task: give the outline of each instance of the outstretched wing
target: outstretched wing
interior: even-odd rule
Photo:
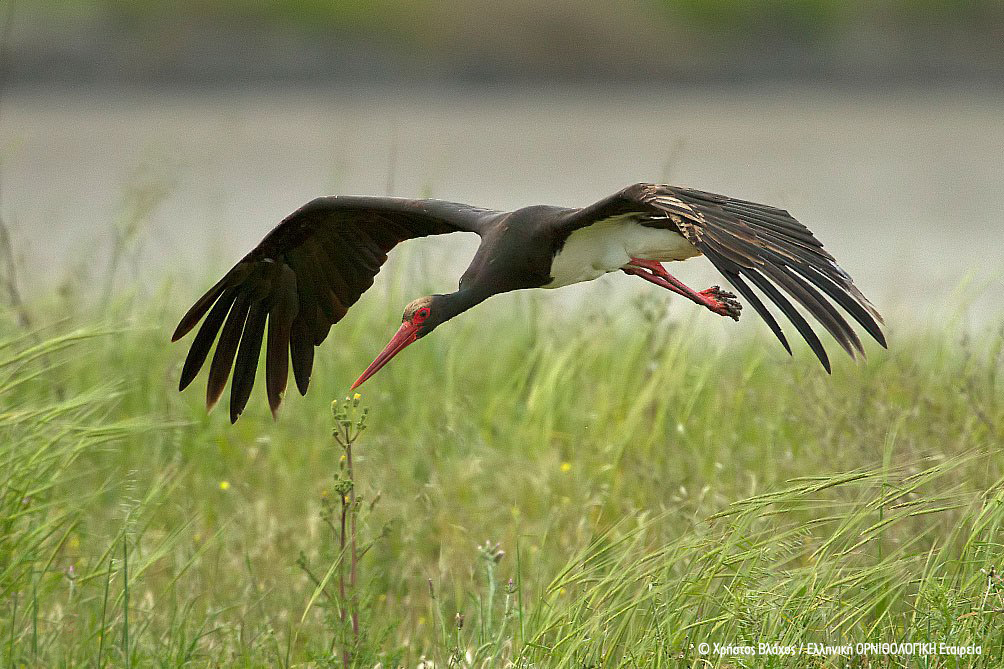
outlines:
[[[887,344],[880,326],[881,316],[809,230],[782,209],[692,189],[652,184],[635,184],[567,219],[569,225],[578,227],[609,217],[638,214],[641,225],[670,228],[680,233],[710,260],[740,294],[746,298],[790,353],[791,349],[778,323],[749,284],[755,286],[790,320],[828,371],[830,367],[826,352],[813,330],[787,297],[793,299],[818,321],[851,356],[864,352],[860,339],[833,303],[839,306],[883,346]]]
[[[261,348],[267,327],[266,360],[266,386],[270,407],[275,415],[286,388],[290,358],[298,390],[305,395],[309,384],[315,347],[325,339],[329,331],[370,286],[391,249],[403,240],[460,231],[480,233],[499,213],[450,202],[371,197],[324,197],[315,199],[287,217],[189,309],[174,332],[172,342],[186,335],[205,317],[183,366],[179,387],[184,391],[202,368],[218,334],[219,338],[209,370],[206,405],[210,408],[218,401],[233,368],[229,419],[234,423],[244,410],[254,383]]]

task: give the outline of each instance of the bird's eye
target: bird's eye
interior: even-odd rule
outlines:
[[[428,308],[422,308],[415,312],[413,319],[413,323],[419,324],[425,321],[429,315],[430,311]]]

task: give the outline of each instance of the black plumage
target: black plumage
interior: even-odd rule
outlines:
[[[236,421],[248,402],[255,380],[261,347],[265,345],[265,386],[272,413],[279,409],[291,369],[301,395],[308,390],[315,349],[372,283],[392,248],[406,239],[457,232],[478,233],[483,241],[455,293],[416,300],[406,311],[405,325],[424,304],[428,320],[414,323],[415,336],[393,352],[490,296],[512,290],[553,285],[552,266],[572,235],[586,227],[619,221],[676,233],[705,256],[761,317],[790,354],[791,349],[780,325],[754,287],[786,316],[829,372],[830,364],[825,349],[796,304],[817,320],[852,357],[865,352],[861,341],[838,307],[845,312],[884,347],[880,316],[810,230],[782,209],[692,189],[652,184],[636,184],[582,209],[537,206],[506,213],[441,201],[370,197],[326,197],[315,199],[286,218],[192,306],[179,323],[172,339],[182,338],[202,321],[182,370],[179,387],[185,389],[205,364],[215,341],[217,345],[208,369],[207,406],[217,403],[231,375],[230,419]],[[698,301],[693,291],[683,293]]]
[[[795,326],[829,372],[830,366],[825,350],[807,322],[777,288],[781,288],[816,319],[851,356],[865,351],[854,331],[841,315],[817,290],[821,290],[843,308],[883,347],[886,342],[880,327],[881,317],[810,231],[784,210],[696,190],[663,186],[644,186],[638,199],[681,219],[678,228],[752,304],[787,348],[787,343],[775,321],[767,316],[766,309],[740,277],[745,277],[765,294]]]
[[[185,336],[209,312],[194,341],[182,371],[179,387],[185,389],[200,371],[218,334],[220,339],[211,363],[206,404],[211,407],[219,400],[233,367],[230,416],[235,422],[246,405],[252,388],[264,333],[267,325],[266,386],[270,407],[276,412],[286,387],[290,357],[298,390],[305,395],[309,385],[315,347],[324,341],[332,327],[370,286],[394,245],[408,239],[460,231],[477,232],[490,212],[459,204],[434,201],[359,197],[327,197],[315,199],[286,218],[191,308],[178,325],[172,340]]]

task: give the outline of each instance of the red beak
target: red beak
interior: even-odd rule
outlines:
[[[352,385],[351,390],[355,389],[372,376],[384,366],[397,354],[409,345],[418,339],[418,333],[419,327],[409,322],[404,322],[383,350]]]

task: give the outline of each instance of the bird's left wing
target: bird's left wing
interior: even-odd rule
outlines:
[[[315,347],[323,341],[331,328],[370,286],[392,247],[408,239],[461,231],[481,233],[500,213],[445,201],[370,197],[324,197],[315,199],[286,218],[189,309],[176,328],[172,342],[186,335],[205,317],[184,364],[179,384],[181,391],[191,383],[205,363],[214,342],[220,334],[209,370],[206,406],[211,407],[219,400],[233,367],[229,417],[233,423],[244,410],[254,383],[259,355],[267,326],[266,363],[266,387],[271,410],[276,413],[286,387],[290,357],[298,389],[304,395],[309,383]]]
[[[825,350],[810,326],[781,290],[813,316],[851,356],[864,350],[858,336],[830,300],[849,314],[882,346],[887,345],[880,326],[881,316],[808,228],[782,209],[693,189],[643,183],[633,185],[589,207],[570,213],[562,223],[567,229],[576,229],[617,216],[633,216],[644,226],[669,228],[679,233],[712,262],[737,291],[746,298],[790,353],[791,349],[778,323],[749,284],[757,287],[795,326],[828,371],[830,367]]]

